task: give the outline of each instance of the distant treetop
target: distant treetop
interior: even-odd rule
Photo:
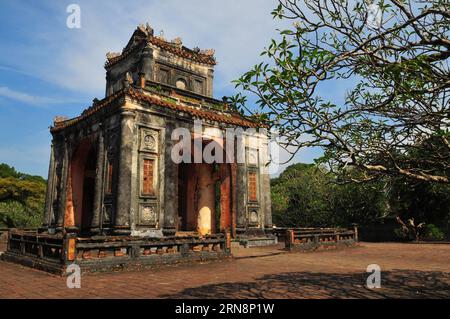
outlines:
[[[32,181],[41,182],[46,182],[46,180],[40,176],[26,174],[26,173],[19,172],[13,167],[5,163],[1,163],[0,166],[0,178],[14,177],[15,178],[22,180]]]

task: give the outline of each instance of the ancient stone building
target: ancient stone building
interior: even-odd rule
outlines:
[[[106,98],[97,100],[79,116],[72,119],[56,118],[50,132],[53,136],[43,232],[54,233],[75,233],[78,237],[98,235],[130,235],[134,237],[162,237],[189,233],[204,235],[230,231],[233,238],[270,238],[272,227],[270,189],[267,164],[268,160],[267,137],[256,122],[228,108],[227,103],[213,99],[213,86],[215,59],[213,50],[187,49],[179,38],[169,41],[160,36],[155,36],[152,27],[142,25],[137,28],[121,53],[108,53],[106,65]],[[215,160],[211,162],[196,158],[195,149],[201,154],[209,149],[214,156],[221,152],[225,161]],[[241,141],[235,136],[225,134],[227,128],[244,130]],[[189,142],[177,135],[179,129],[191,133]],[[179,150],[180,141],[191,150],[188,155],[184,148]],[[174,161],[174,154],[183,157],[184,162]]]

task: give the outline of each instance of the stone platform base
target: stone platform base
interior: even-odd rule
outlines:
[[[14,263],[40,270],[54,274],[59,275],[63,275],[65,268],[63,264],[58,261],[45,260],[31,256],[27,256],[12,252],[5,252],[0,255],[0,260]]]
[[[231,245],[229,233],[203,237],[197,237],[187,236],[183,237],[139,238],[127,236],[100,236],[85,238],[80,238],[73,235],[59,235],[39,234],[35,232],[13,231],[9,237],[8,249],[0,258],[5,261],[17,263],[59,275],[64,275],[68,266],[72,264],[78,265],[83,272],[93,272],[135,269],[163,265],[222,259],[231,257]]]
[[[358,232],[356,226],[352,229],[330,228],[287,229],[286,233],[285,246],[288,251],[313,251],[321,249],[336,249],[355,246],[358,242]]]
[[[189,253],[186,255],[177,254],[165,255],[143,256],[135,259],[130,259],[126,257],[122,257],[106,260],[99,260],[75,261],[73,263],[78,265],[83,273],[106,272],[136,270],[175,264],[182,264],[208,261],[221,260],[231,257],[231,254],[220,252],[199,252],[197,253]],[[30,256],[25,256],[18,254],[7,252],[0,255],[0,260],[11,262],[43,271],[62,276],[67,275],[66,270],[70,264],[65,264],[55,261],[50,261]]]

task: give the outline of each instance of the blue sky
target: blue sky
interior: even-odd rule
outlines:
[[[276,6],[276,0],[180,0],[78,1],[31,1],[1,0],[0,5],[0,162],[8,163],[21,171],[46,177],[47,173],[51,136],[48,129],[56,115],[76,116],[96,98],[104,98],[105,76],[104,64],[106,51],[121,51],[138,24],[149,22],[158,34],[162,29],[167,40],[180,36],[187,47],[214,48],[219,63],[216,68],[214,94],[216,98],[236,93],[231,82],[261,60],[259,54],[277,33],[275,29],[287,27],[278,20],[273,20],[269,12]],[[81,7],[81,29],[69,29],[66,25],[66,7],[73,2]],[[320,154],[320,150],[302,150],[293,161],[310,162]],[[334,85],[326,90],[329,95],[341,92],[345,88]]]

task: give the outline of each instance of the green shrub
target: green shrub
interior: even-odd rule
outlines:
[[[34,228],[38,227],[41,225],[43,217],[43,210],[39,210],[35,211],[30,209],[21,203],[17,201],[8,201],[6,202],[0,202],[0,228],[13,228],[17,227]]]
[[[439,228],[432,224],[428,224],[426,227],[425,234],[425,238],[429,240],[443,240],[445,237],[444,232],[442,232]]]

